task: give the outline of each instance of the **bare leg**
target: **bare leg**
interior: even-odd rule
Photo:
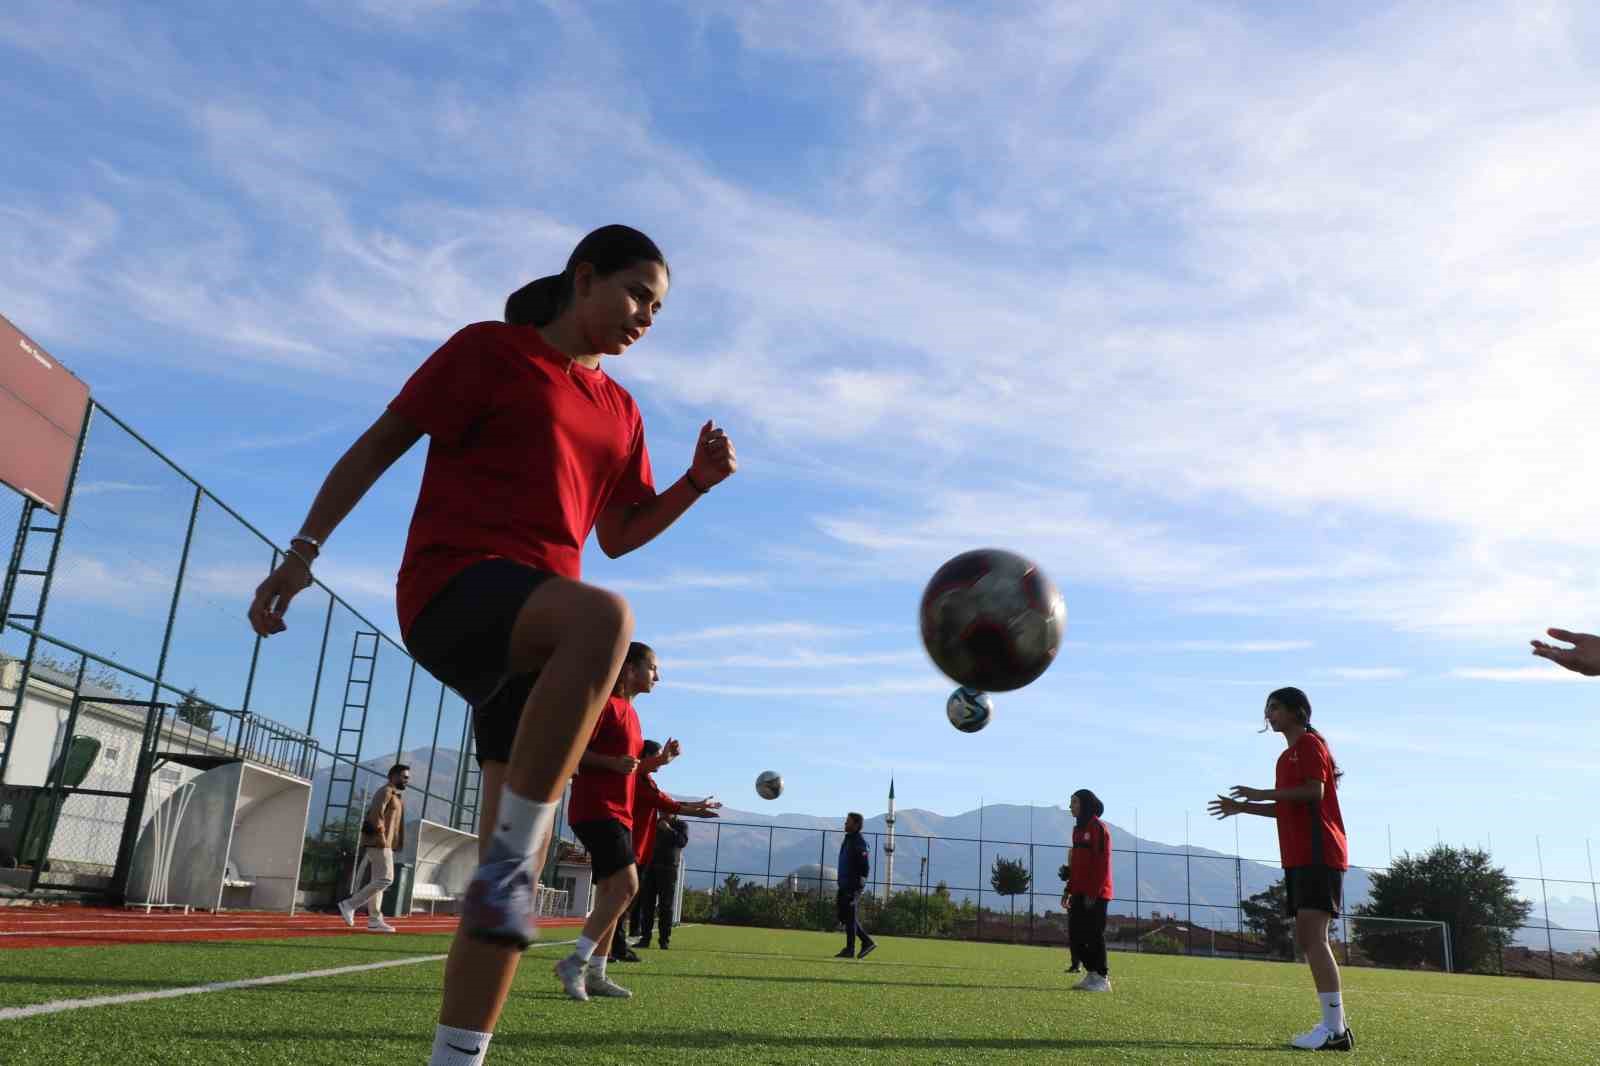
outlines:
[[[509,764],[484,764],[485,817],[480,817],[480,855],[494,829],[501,784],[536,802],[556,802],[573,773],[596,720],[614,684],[632,633],[632,615],[625,602],[613,594],[555,577],[536,589],[520,612],[510,643],[510,666],[514,671],[541,669],[521,716]],[[445,968],[440,1024],[478,1032],[492,1032],[513,982],[521,954],[517,949],[473,940],[458,929]]]
[[[608,952],[620,917],[625,913],[638,888],[636,866],[630,865],[600,882],[597,886],[595,906],[588,917],[582,931],[584,936],[596,942],[595,957],[604,957]]]
[[[1337,993],[1342,989],[1339,970],[1328,940],[1328,932],[1332,917],[1328,912],[1302,909],[1296,915],[1296,937],[1310,967],[1317,993]]]

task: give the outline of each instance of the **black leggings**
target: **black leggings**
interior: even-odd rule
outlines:
[[[1069,941],[1073,954],[1089,972],[1108,976],[1108,963],[1105,936],[1108,900],[1094,899],[1075,894],[1070,900],[1068,913]]]

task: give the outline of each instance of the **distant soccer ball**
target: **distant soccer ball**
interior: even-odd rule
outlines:
[[[946,710],[949,721],[957,729],[966,733],[974,733],[983,729],[989,724],[993,713],[992,699],[985,693],[963,686],[954,690],[947,701]]]
[[[755,785],[756,792],[764,799],[773,800],[779,797],[783,790],[783,779],[779,773],[768,770],[758,775]]]
[[[919,612],[922,640],[935,665],[959,685],[982,692],[1012,691],[1031,683],[1045,672],[1057,654],[1066,626],[1066,607],[1058,588],[1035,564],[1013,553],[998,549],[982,549],[959,554],[938,569],[924,591]]]

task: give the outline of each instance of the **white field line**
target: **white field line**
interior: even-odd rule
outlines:
[[[102,936],[143,936],[185,933],[230,932],[251,932],[297,934],[324,927],[320,926],[308,927],[304,925],[282,926],[263,924],[243,925],[207,925],[203,926],[131,928],[121,927],[84,927],[36,929],[0,931],[0,937]],[[430,932],[447,931],[454,928],[455,923],[424,924],[408,921],[398,929],[402,933],[412,931]]]
[[[310,979],[337,976],[403,966],[442,961],[448,957],[444,953],[364,964],[176,988],[72,1000],[61,1000],[19,1007],[0,1009],[0,1022],[16,1020],[86,1008],[121,1005],[182,997],[193,995],[281,984]],[[576,940],[537,942],[531,948],[573,945]]]

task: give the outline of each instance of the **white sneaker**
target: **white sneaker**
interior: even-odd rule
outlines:
[[[1072,986],[1073,990],[1090,990],[1094,984],[1098,975],[1090,972],[1080,979],[1081,980]]]
[[[397,929],[382,919],[370,920],[367,928],[369,932],[390,933],[396,933]]]
[[[342,900],[337,903],[337,908],[346,927],[354,927],[355,910],[349,906],[348,900]]]
[[[552,970],[560,980],[568,996],[576,1001],[588,1001],[589,996],[585,986],[586,963],[570,955],[556,962]]]
[[[591,968],[586,970],[585,977],[585,989],[591,995],[618,998],[631,998],[631,991],[614,982],[608,975],[602,974]]]
[[[1311,1030],[1295,1036],[1290,1041],[1290,1045],[1298,1050],[1319,1051],[1351,1051],[1354,1047],[1354,1037],[1348,1025],[1343,1033],[1335,1035],[1321,1022]]]
[[[1073,988],[1088,992],[1108,992],[1113,991],[1108,977],[1091,972]]]

